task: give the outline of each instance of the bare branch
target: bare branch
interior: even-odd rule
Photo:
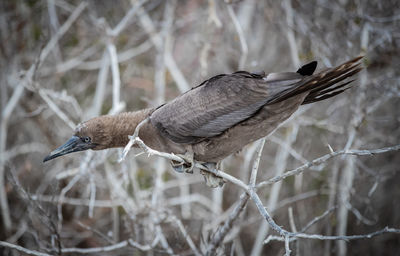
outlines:
[[[285,256],[290,256],[291,251],[289,245],[290,241],[290,237],[289,236],[285,236],[284,241],[285,239]]]
[[[259,147],[257,151],[257,157],[254,161],[252,170],[249,183],[249,186],[255,186],[257,175],[257,173],[259,168],[259,164],[262,154],[263,149],[265,144],[266,139],[264,138],[262,139],[261,139],[259,143],[260,143]]]
[[[369,239],[373,237],[388,233],[400,234],[400,229],[386,227],[382,229],[371,233],[361,235],[337,236],[327,236],[316,234],[311,235],[302,233],[293,234],[289,234],[290,237],[297,238],[311,239],[318,240],[341,240],[346,241],[364,239]],[[265,243],[269,243],[268,242],[273,240],[278,241],[285,241],[285,238],[281,236],[272,236],[265,240]]]
[[[65,23],[64,23],[50,40],[47,44],[45,48],[43,48],[40,58],[39,64],[39,68],[40,66],[47,57],[48,55],[53,49],[57,44],[59,39],[68,31],[71,26],[77,19],[84,10],[88,4],[87,2],[83,2],[79,4],[79,5],[68,18]]]
[[[127,247],[132,247],[138,249],[142,251],[149,251],[153,249],[155,245],[142,245],[136,242],[131,239],[128,239],[113,245],[101,247],[85,248],[64,248],[62,249],[62,253],[71,253],[88,254],[105,252],[109,252],[118,250]]]
[[[111,69],[112,73],[113,89],[113,98],[112,96],[113,102],[112,109],[110,110],[110,114],[115,114],[119,112],[124,108],[124,104],[120,101],[120,87],[121,82],[120,79],[120,75],[117,57],[116,46],[112,43],[107,44],[107,49],[110,56]]]
[[[4,175],[6,156],[5,156],[7,133],[7,127],[10,116],[17,104],[23,93],[24,89],[24,83],[31,79],[33,75],[33,70],[36,68],[32,65],[30,69],[27,74],[26,78],[17,85],[11,97],[2,112],[1,118],[0,129],[0,203],[1,207],[2,219],[4,226],[6,230],[10,230],[12,222],[11,221],[7,199],[7,195],[5,189]]]
[[[170,72],[176,83],[178,88],[182,93],[190,89],[189,85],[182,73],[178,67],[172,55],[172,43],[170,41],[166,48],[166,52],[164,57],[165,59],[165,64]],[[145,31],[147,32],[156,48],[158,49],[162,48],[162,40],[159,34],[157,34],[154,23],[153,22],[147,13],[141,6],[139,9],[139,18],[142,25]]]
[[[213,238],[209,244],[208,247],[206,255],[213,255],[215,254],[215,250],[219,247],[222,242],[224,238],[231,229],[234,223],[237,219],[240,214],[244,209],[246,205],[249,198],[248,194],[242,194],[240,197],[239,201],[234,209],[229,216],[229,217],[225,222],[223,226],[219,228],[218,232],[213,236]]]
[[[239,70],[242,70],[244,67],[246,63],[248,52],[248,48],[244,34],[241,26],[233,9],[232,5],[228,4],[225,6],[227,6],[228,12],[232,20],[236,30],[239,37],[241,48],[242,54],[239,63]]]
[[[322,214],[316,217],[312,220],[305,226],[302,228],[300,232],[303,233],[309,229],[312,226],[321,220],[334,211],[337,207],[338,206],[335,206],[327,210]]]
[[[219,18],[218,17],[216,9],[216,5],[215,0],[209,0],[208,3],[208,12],[209,14],[208,19],[208,23],[214,23],[217,28],[221,28],[222,26],[222,24]]]
[[[294,11],[291,5],[291,0],[285,0],[281,3],[283,3],[284,9],[286,13],[286,20],[288,27],[286,32],[287,39],[289,43],[292,62],[295,67],[299,67],[300,65],[300,61],[298,55],[298,50],[296,42],[296,39],[293,31],[294,29],[294,15],[293,13]]]
[[[10,243],[4,241],[0,241],[0,246],[3,247],[14,249],[20,252],[24,253],[28,255],[41,256],[52,256],[49,254],[40,252],[28,249],[21,246],[20,246]]]
[[[136,13],[138,10],[147,0],[139,0],[141,1],[136,1],[136,2],[127,13],[121,20],[115,28],[110,31],[109,34],[110,36],[115,37],[119,35],[132,20],[132,18]]]
[[[72,129],[75,129],[76,125],[53,101],[53,100],[50,99],[45,91],[41,89],[39,89],[39,94],[42,98],[47,104],[54,113],[62,120]]]
[[[400,144],[395,146],[382,148],[378,149],[366,150],[342,150],[327,154],[321,157],[307,163],[295,169],[286,172],[282,175],[277,176],[266,181],[261,182],[257,185],[257,189],[265,186],[271,184],[281,181],[286,178],[291,176],[296,175],[313,166],[318,165],[334,157],[341,155],[347,155],[364,156],[368,155],[370,156],[383,153],[400,150]]]

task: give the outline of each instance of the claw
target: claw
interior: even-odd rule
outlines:
[[[207,186],[208,186],[212,188],[222,187],[225,183],[226,181],[222,178],[215,175],[211,173],[206,171],[200,170],[200,172],[204,177]],[[202,165],[205,165],[207,168],[212,169],[217,169],[217,164],[213,163],[206,163]]]
[[[180,157],[184,160],[183,164],[182,162],[171,161],[172,168],[177,172],[182,173],[186,172],[187,173],[193,173],[194,163],[194,156],[193,152],[186,151],[185,155],[178,154],[176,155]]]
[[[180,154],[176,154],[184,160],[184,162],[171,161],[171,165],[174,170],[175,171],[181,173],[193,173],[194,165],[194,155],[192,150],[188,150],[184,155]],[[200,170],[200,172],[204,177],[207,186],[208,186],[212,188],[222,187],[225,183],[226,181],[222,178],[217,176],[212,173],[202,170]],[[215,170],[219,168],[219,165],[215,163],[204,163],[203,165],[207,167],[208,169]]]

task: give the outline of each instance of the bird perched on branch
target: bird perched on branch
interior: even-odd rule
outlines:
[[[238,151],[247,144],[268,135],[295,112],[300,106],[330,98],[348,89],[350,81],[345,80],[361,70],[360,63],[361,57],[357,57],[336,67],[327,69],[314,74],[317,64],[316,60],[303,66],[295,72],[272,73],[268,74],[240,71],[230,74],[223,74],[215,76],[179,96],[172,101],[156,108],[147,109],[110,116],[102,116],[91,119],[78,125],[73,136],[66,143],[49,154],[43,161],[46,161],[69,153],[91,149],[100,150],[109,148],[124,147],[129,141],[128,136],[133,134],[137,125],[145,119],[150,120],[140,128],[139,136],[146,145],[155,150],[170,153],[181,154],[187,161],[186,166],[190,171],[193,161],[208,163],[217,163],[231,154]]]

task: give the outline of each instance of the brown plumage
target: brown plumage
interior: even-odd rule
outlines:
[[[346,90],[348,84],[352,81],[343,81],[361,70],[359,61],[363,57],[359,57],[333,68],[327,69],[313,75],[317,62],[312,62],[303,66],[296,72],[272,73],[267,75],[250,73],[243,71],[213,77],[176,98],[172,101],[157,108],[148,109],[111,116],[102,116],[94,118],[79,125],[71,139],[44,159],[46,161],[68,153],[90,149],[97,150],[116,147],[124,147],[128,142],[128,135],[133,134],[136,126],[149,116],[150,120],[140,130],[139,137],[150,147],[156,150],[170,153],[185,154],[189,149],[194,155],[194,160],[215,163],[231,154],[238,151],[247,144],[268,135],[297,110],[300,105],[312,103],[332,97]]]

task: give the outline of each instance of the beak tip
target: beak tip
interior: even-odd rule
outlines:
[[[87,147],[87,144],[83,143],[80,139],[80,138],[76,136],[72,136],[66,143],[54,150],[48,155],[43,159],[43,163],[48,161],[67,154],[74,152],[86,150],[90,148],[91,147]]]
[[[50,155],[46,156],[43,160],[43,163],[48,161],[52,158],[49,157],[51,156]]]

